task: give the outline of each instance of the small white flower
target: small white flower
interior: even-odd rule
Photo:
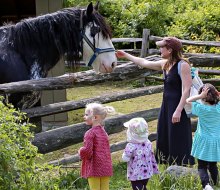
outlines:
[[[137,155],[141,155],[143,151],[142,150],[138,150],[137,153]]]

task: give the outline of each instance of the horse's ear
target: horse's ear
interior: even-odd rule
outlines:
[[[97,1],[96,6],[95,4],[94,8],[97,12],[99,8],[99,3],[101,2]]]
[[[87,10],[86,12],[88,17],[93,13],[93,6],[92,2],[88,5]]]

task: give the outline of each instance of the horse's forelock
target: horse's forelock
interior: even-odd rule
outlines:
[[[112,32],[110,27],[107,23],[104,17],[97,12],[95,10],[94,15],[93,13],[95,23],[100,26],[101,31],[105,39],[106,38],[112,38]]]

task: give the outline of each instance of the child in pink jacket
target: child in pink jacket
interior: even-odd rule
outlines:
[[[80,158],[82,159],[81,174],[82,178],[88,178],[89,185],[91,190],[109,190],[109,186],[110,176],[113,176],[112,163],[108,135],[104,128],[104,120],[108,113],[114,113],[114,108],[97,103],[91,103],[86,106],[84,120],[86,124],[92,127],[85,133],[84,138],[84,142],[83,147],[80,148],[79,151]]]

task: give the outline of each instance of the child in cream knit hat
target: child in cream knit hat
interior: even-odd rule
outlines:
[[[158,168],[153,151],[152,144],[148,139],[148,125],[144,118],[138,117],[140,118],[134,118],[125,123],[124,122],[124,126],[129,129],[127,129],[127,139],[128,143],[126,146],[122,156],[123,161],[127,162],[127,177],[131,182],[131,183],[133,190],[146,190],[146,186],[150,177],[154,174],[158,174],[159,173]]]

